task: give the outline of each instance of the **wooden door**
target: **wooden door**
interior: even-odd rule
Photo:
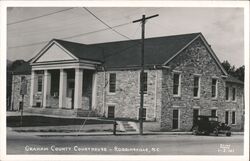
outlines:
[[[115,106],[108,106],[108,118],[114,118],[115,116]]]

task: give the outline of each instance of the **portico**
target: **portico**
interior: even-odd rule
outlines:
[[[95,82],[96,66],[101,62],[80,59],[76,57],[57,43],[53,41],[34,58],[31,63],[32,69],[31,75],[30,102],[30,108],[52,109],[73,110],[75,111],[82,110],[88,111],[94,108],[95,104],[93,96],[95,95],[93,90],[96,86]]]

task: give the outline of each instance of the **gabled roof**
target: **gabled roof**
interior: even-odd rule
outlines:
[[[58,43],[73,54],[75,56],[80,59],[93,60],[103,62],[103,65],[107,68],[113,68],[126,67],[131,66],[131,67],[140,65],[141,47],[140,42],[141,44],[141,39],[135,40],[124,41],[103,43],[97,44],[89,44],[89,45],[72,42],[61,40],[53,39]],[[147,65],[161,65],[175,55],[179,51],[184,48],[187,44],[196,38],[201,33],[193,33],[187,34],[170,36],[151,38],[145,39],[145,43],[144,64]]]
[[[140,67],[141,61],[141,39],[124,41],[113,42],[94,44],[84,44],[62,40],[57,39],[53,39],[32,59],[31,64],[37,61],[49,48],[55,44],[59,46],[63,50],[74,58],[74,61],[89,60],[97,62],[102,64],[106,69],[113,68],[129,68]],[[175,35],[170,36],[150,38],[145,39],[144,66],[161,66],[166,65],[179,54],[185,49],[194,41],[199,38],[203,41],[207,49],[225,76],[228,75],[224,68],[222,66],[219,60],[205,39],[201,33],[193,33],[189,34]]]
[[[197,37],[200,33],[194,33],[190,34],[180,35],[161,37],[151,38],[145,39],[144,62],[145,65],[162,65],[165,61],[169,59],[186,45],[191,41]],[[141,61],[141,40],[124,41],[107,43],[97,44],[90,45],[92,46],[102,48],[105,60],[104,66],[109,67],[114,67],[135,66],[139,66]]]
[[[103,61],[103,57],[102,50],[100,48],[91,46],[92,45],[87,45],[79,43],[66,41],[57,39],[54,39],[54,41],[58,43],[66,49],[76,57],[80,59],[88,60],[99,61]]]

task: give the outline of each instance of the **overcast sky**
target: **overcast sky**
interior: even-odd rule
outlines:
[[[232,64],[238,67],[244,64],[244,18],[243,9],[239,8],[168,8],[164,7],[160,8],[104,8],[87,8],[104,22],[110,26],[114,26],[130,22],[141,17],[143,13],[148,16],[159,13],[159,17],[151,19],[146,23],[146,37],[153,37],[200,32],[203,34],[220,60],[227,60]],[[47,42],[54,38],[58,39],[91,32],[107,28],[106,26],[89,13],[83,8],[29,8],[8,8],[7,15],[8,26],[7,27],[7,32],[8,51],[7,56],[9,60],[23,59],[28,60],[38,53]],[[78,42],[86,44],[125,40],[129,40],[111,30],[103,31],[71,38],[65,40]],[[115,28],[115,30],[131,39],[139,39],[141,35],[140,23],[131,23]],[[41,17],[26,21],[21,21],[35,17]],[[62,11],[54,14],[50,14],[58,11]],[[49,14],[49,16],[42,16]]]

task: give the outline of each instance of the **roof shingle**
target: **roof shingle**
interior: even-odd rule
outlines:
[[[103,62],[103,65],[108,68],[111,67],[119,67],[136,66],[140,66],[141,46],[141,39],[135,40],[124,41],[103,43],[97,44],[89,44],[89,45],[77,43],[61,40],[55,39],[57,42],[73,54],[80,59],[93,60]],[[187,34],[170,36],[151,38],[145,39],[145,43],[144,64],[147,65],[160,65],[168,60],[184,47],[201,33],[193,33]]]

